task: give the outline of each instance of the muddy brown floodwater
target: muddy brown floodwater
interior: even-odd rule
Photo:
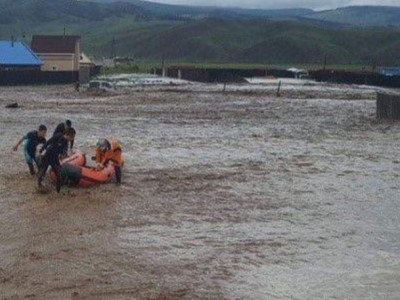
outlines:
[[[224,94],[220,85],[197,85],[125,89],[116,94],[99,96],[75,92],[71,86],[14,87],[0,88],[0,247],[0,299],[332,299],[400,299],[400,211],[399,182],[400,168],[400,123],[375,121],[375,90],[367,87],[320,85],[300,85],[288,87],[283,84],[281,98],[275,98],[273,89],[262,86],[228,86]],[[57,123],[70,118],[77,132],[76,146],[89,154],[99,137],[116,135],[121,139],[126,162],[121,186],[111,183],[88,189],[64,187],[59,196],[47,181],[47,193],[38,193],[35,179],[29,175],[21,153],[11,152],[12,146],[20,136],[42,123],[48,126],[50,135]],[[18,101],[22,108],[5,110],[4,105]]]

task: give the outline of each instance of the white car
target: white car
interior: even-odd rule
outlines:
[[[101,80],[93,80],[91,81],[90,81],[88,86],[88,90],[101,91],[107,92],[111,92],[115,91],[115,87],[109,82]]]

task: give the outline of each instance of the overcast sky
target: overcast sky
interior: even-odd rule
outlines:
[[[400,6],[400,0],[324,0],[278,0],[280,1],[272,0],[148,0],[154,2],[173,4],[192,5],[223,6],[231,6],[247,8],[261,8],[268,9],[291,8],[309,8],[318,10],[335,8],[340,7],[354,5],[377,5]]]

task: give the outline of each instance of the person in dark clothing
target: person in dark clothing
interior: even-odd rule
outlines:
[[[53,134],[53,136],[58,133],[64,133],[70,129],[72,128],[72,122],[69,120],[65,120],[67,121],[59,124],[58,124]],[[72,151],[74,143],[74,139],[73,138],[70,142],[70,150]],[[67,155],[68,151],[68,143],[66,147],[64,150],[64,154]],[[74,131],[75,133],[75,130]]]
[[[72,127],[72,122],[70,120],[66,120],[66,122],[59,123],[56,127],[53,133],[53,137],[56,133],[64,133],[67,129]]]
[[[59,194],[61,188],[60,167],[60,155],[62,155],[66,145],[68,145],[68,142],[74,139],[74,133],[70,130],[63,133],[57,133],[45,143],[40,151],[41,154],[45,149],[46,151],[42,158],[42,162],[38,178],[38,185],[40,189],[42,186],[42,182],[49,166],[53,169],[56,175],[57,180],[56,185],[56,189]]]
[[[70,140],[69,145],[70,143],[70,147],[71,153],[73,148],[74,142],[74,140],[76,133],[75,129],[72,127],[70,127],[65,131],[69,133],[73,136],[72,140]],[[67,145],[64,149],[64,153],[63,153],[66,157],[68,154],[68,142]]]
[[[35,174],[35,172],[33,163],[34,161],[36,165],[39,170],[39,165],[38,161],[36,157],[36,149],[39,144],[46,144],[46,137],[47,129],[45,125],[40,125],[38,130],[31,131],[21,138],[16,144],[13,148],[14,151],[17,151],[20,144],[24,141],[24,147],[23,145],[25,160],[28,165],[31,176]]]

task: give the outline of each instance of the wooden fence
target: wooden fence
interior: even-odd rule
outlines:
[[[77,82],[79,79],[79,72],[66,72],[31,70],[19,70],[17,71],[0,71],[0,86],[28,85],[43,84],[65,84]]]
[[[327,82],[349,84],[353,84],[366,85],[388,87],[396,88],[400,87],[400,76],[387,76],[376,73],[370,72],[357,72],[338,70],[319,70],[315,71],[310,71],[310,77],[315,80],[321,82]]]

